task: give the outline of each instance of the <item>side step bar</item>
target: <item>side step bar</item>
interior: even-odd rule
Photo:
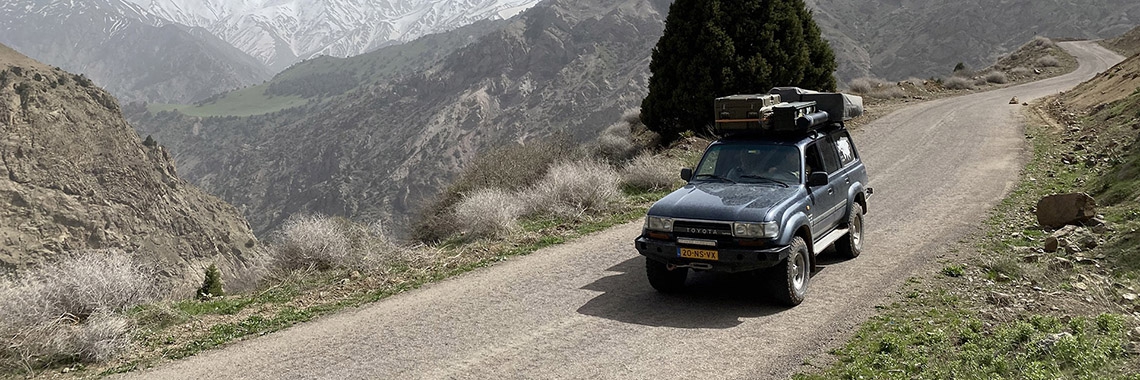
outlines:
[[[849,232],[849,228],[843,228],[841,229],[837,229],[828,234],[818,241],[813,243],[813,253],[817,255],[823,250],[827,248],[837,241],[845,236]]]

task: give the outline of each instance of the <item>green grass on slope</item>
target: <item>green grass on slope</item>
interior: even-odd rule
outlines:
[[[219,95],[205,102],[201,105],[150,104],[147,108],[149,112],[155,113],[163,111],[177,111],[189,116],[202,117],[213,117],[236,116],[241,117],[266,114],[306,104],[307,100],[298,96],[269,96],[264,93],[267,84],[262,84]]]

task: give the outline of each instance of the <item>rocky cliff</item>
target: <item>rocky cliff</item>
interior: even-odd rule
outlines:
[[[151,260],[171,280],[199,281],[202,265],[216,262],[230,274],[247,267],[255,257],[256,240],[249,227],[233,207],[178,178],[172,161],[165,148],[142,140],[122,117],[117,100],[84,77],[46,66],[0,44],[0,128],[3,138],[0,147],[0,267],[11,269],[49,261],[62,253],[91,248],[119,248]]]

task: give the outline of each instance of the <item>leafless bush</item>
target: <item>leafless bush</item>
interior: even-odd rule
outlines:
[[[676,168],[680,167],[679,163],[666,158],[649,154],[642,154],[635,158],[620,170],[622,185],[643,190],[657,190],[671,188],[678,182],[678,178]]]
[[[476,158],[472,164],[464,168],[459,178],[434,200],[423,208],[413,228],[413,238],[423,242],[439,241],[451,235],[458,227],[452,224],[456,204],[460,201],[463,195],[480,189],[495,188],[513,191],[529,188],[544,178],[550,167],[556,162],[580,157],[580,151],[568,136],[559,135],[539,141],[533,141],[524,145],[510,144],[494,149]]]
[[[126,319],[114,313],[158,298],[155,272],[137,263],[128,255],[118,250],[90,250],[71,255],[53,265],[28,272],[18,280],[8,280],[0,285],[0,353],[0,367],[21,368],[27,371],[55,362],[80,361],[103,361],[117,356],[129,343],[130,327]]]
[[[1049,56],[1044,56],[1037,59],[1036,62],[1037,65],[1043,67],[1056,67],[1060,65],[1060,63],[1057,58],[1051,55],[1047,55]]]
[[[1046,37],[1040,36],[1036,36],[1032,42],[1033,45],[1038,47],[1045,48],[1052,48],[1057,46],[1054,41]]]
[[[71,352],[82,361],[91,362],[103,362],[115,358],[130,346],[130,324],[128,319],[119,315],[103,312],[99,312],[90,316],[82,325],[76,326],[71,330],[69,346]]]
[[[629,125],[634,129],[642,125],[640,114],[641,114],[640,109],[636,108],[631,108],[624,111],[622,115],[620,120],[625,123]]]
[[[317,269],[326,269],[341,266],[346,262],[350,254],[350,245],[341,224],[331,218],[320,215],[295,215],[285,222],[277,236],[277,240],[270,248],[270,254],[276,268],[286,270],[291,270],[309,267],[313,267]]]
[[[636,144],[633,137],[631,125],[623,120],[616,123],[608,127],[599,135],[597,139],[589,148],[593,157],[605,160],[611,163],[618,163],[626,161],[630,159],[640,151],[641,147]]]
[[[366,224],[354,222],[347,220],[338,221],[349,242],[349,252],[338,265],[343,268],[369,272],[377,270],[396,262],[403,261],[407,253],[407,248],[399,244],[392,239],[390,233],[381,222]]]
[[[584,161],[564,162],[552,167],[544,179],[537,184],[530,194],[531,210],[539,212],[549,212],[560,216],[577,218],[587,213],[593,213],[607,210],[619,199],[621,192],[618,186],[620,179],[615,170],[606,163],[593,160],[582,160]]]
[[[1010,70],[1010,74],[1016,76],[1027,76],[1033,73],[1034,72],[1030,69],[1021,65]]]
[[[522,200],[517,196],[507,191],[496,189],[482,189],[470,194],[465,195],[456,208],[455,216],[457,224],[467,236],[476,238],[483,237],[495,237],[507,234],[517,229],[517,220],[526,208]]]
[[[156,299],[159,293],[156,285],[157,279],[153,271],[138,264],[127,254],[118,250],[88,250],[71,255],[58,262],[29,273],[0,298],[0,314],[30,324],[66,316],[82,321],[99,310],[115,312]]]
[[[953,76],[948,78],[943,81],[943,86],[948,89],[955,90],[972,89],[973,85],[970,80],[970,79],[962,77],[957,76]]]
[[[852,80],[848,85],[851,92],[859,94],[869,94],[874,90],[885,85],[884,81],[880,79],[869,77],[860,77]]]
[[[988,82],[990,83],[1003,84],[1008,83],[1008,79],[1004,72],[997,71],[991,71],[987,73],[982,77]]]

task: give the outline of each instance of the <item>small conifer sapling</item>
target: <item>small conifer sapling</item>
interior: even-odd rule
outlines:
[[[205,278],[201,287],[197,292],[197,298],[201,300],[207,300],[216,297],[224,296],[223,284],[222,283],[221,274],[216,265],[212,264],[206,269]]]

